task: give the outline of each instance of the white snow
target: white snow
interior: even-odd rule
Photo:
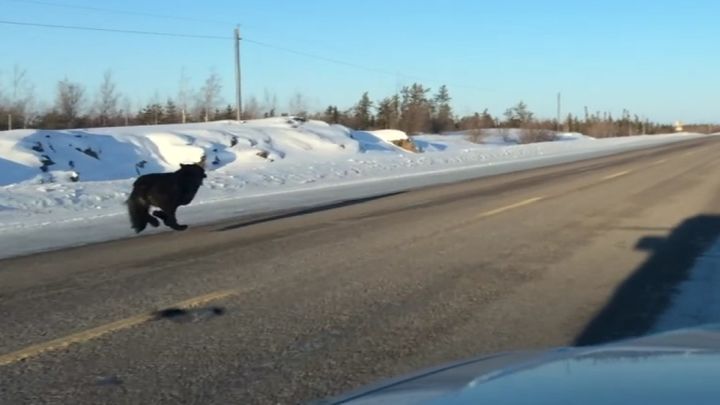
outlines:
[[[180,163],[196,162],[206,155],[208,177],[193,203],[179,211],[180,222],[195,225],[232,217],[322,204],[395,192],[439,183],[450,182],[567,162],[678,141],[702,135],[682,134],[626,137],[596,140],[577,134],[561,134],[560,138],[571,141],[517,145],[513,139],[489,138],[481,144],[470,142],[463,134],[414,136],[413,141],[423,153],[415,154],[395,146],[390,141],[407,137],[400,131],[353,131],[342,126],[316,121],[303,122],[287,117],[242,122],[224,121],[207,123],[66,130],[20,130],[0,132],[0,257],[132,236],[123,203],[136,176],[145,173],[176,170]],[[79,181],[73,183],[72,176],[79,176]]]
[[[398,130],[388,129],[384,129],[386,130],[382,130],[368,131],[373,135],[378,138],[387,142],[390,142],[398,140],[409,139],[406,133],[402,131]]]

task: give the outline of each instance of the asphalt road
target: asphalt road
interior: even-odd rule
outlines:
[[[720,138],[708,138],[570,164],[430,188],[272,217],[243,218],[181,232],[146,236],[0,261],[0,404],[51,403],[76,404],[206,404],[297,403],[342,392],[370,382],[444,362],[490,352],[598,342],[644,333],[668,304],[674,286],[684,278],[694,259],[720,232]]]

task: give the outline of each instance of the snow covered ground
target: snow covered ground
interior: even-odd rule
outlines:
[[[132,236],[123,203],[136,176],[145,173],[176,170],[179,164],[197,162],[205,154],[209,172],[207,180],[192,205],[178,211],[181,222],[195,225],[232,217],[367,197],[435,184],[455,181],[567,162],[678,141],[700,135],[682,134],[626,137],[597,140],[577,134],[561,134],[557,142],[517,145],[511,137],[489,134],[483,144],[469,142],[463,134],[413,136],[414,143],[423,153],[411,153],[390,143],[406,136],[400,131],[355,131],[317,121],[303,122],[285,117],[245,122],[227,121],[196,124],[84,129],[61,131],[23,130],[0,132],[0,257]]]

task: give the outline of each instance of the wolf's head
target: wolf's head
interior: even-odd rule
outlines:
[[[197,183],[198,185],[202,184],[203,179],[207,177],[204,168],[198,164],[180,164],[180,168],[178,171],[179,174],[190,181]]]

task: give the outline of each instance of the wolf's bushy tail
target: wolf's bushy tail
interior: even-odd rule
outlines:
[[[144,200],[139,194],[136,188],[134,187],[126,203],[128,208],[128,212],[132,228],[138,233],[144,230],[148,223],[148,211],[149,207]]]

